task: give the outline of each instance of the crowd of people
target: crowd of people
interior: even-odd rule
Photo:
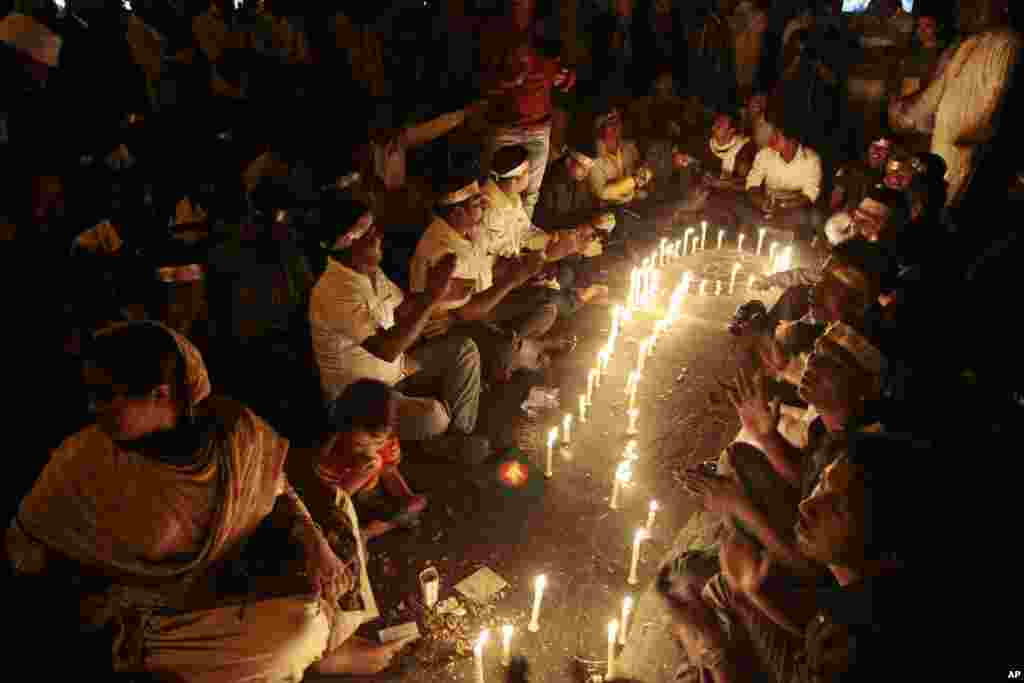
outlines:
[[[846,81],[859,52],[838,2],[618,1],[603,9],[580,3],[575,18],[590,58],[571,65],[552,55],[549,15],[527,0],[509,0],[502,15],[482,18],[456,2],[439,10],[434,39],[408,54],[394,17],[372,20],[355,10],[303,12],[275,0],[198,7],[139,0],[128,4],[18,3],[0,22],[0,59],[10,92],[0,114],[0,146],[12,171],[3,210],[11,323],[28,330],[16,357],[36,374],[17,398],[44,418],[12,479],[5,553],[16,575],[107,640],[94,659],[119,674],[188,681],[299,681],[306,672],[377,674],[409,641],[377,644],[355,634],[379,613],[366,567],[367,541],[415,524],[430,502],[401,476],[403,451],[471,467],[489,461],[496,449],[477,424],[482,402],[522,370],[543,370],[574,349],[573,316],[624,296],[616,271],[702,218],[738,234],[767,226],[798,245],[802,266],[757,279],[754,289],[781,293],[771,307],[756,299],[740,306],[728,330],[736,348],[737,379],[727,386],[741,429],[721,458],[687,469],[683,488],[701,504],[655,583],[685,656],[680,681],[880,681],[867,660],[893,662],[916,617],[899,608],[915,590],[908,566],[921,567],[921,529],[939,499],[920,482],[937,457],[1005,435],[1023,404],[1016,358],[989,351],[985,333],[994,288],[1010,286],[1016,234],[989,220],[1021,184],[1010,131],[1018,106],[1013,81],[1022,43],[1009,8],[996,3],[960,22],[922,3],[904,73],[893,75],[885,122],[857,121],[846,108]],[[438,87],[438,95],[401,91],[410,70]],[[299,445],[316,454],[306,461],[287,457]],[[894,3],[883,20],[909,19]]]

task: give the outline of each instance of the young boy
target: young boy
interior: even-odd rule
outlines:
[[[348,386],[337,403],[338,409],[332,420],[339,436],[333,450],[319,457],[315,466],[316,474],[323,483],[334,490],[343,489],[351,498],[364,525],[361,536],[368,540],[399,527],[415,526],[419,515],[427,504],[427,499],[413,493],[397,468],[401,458],[400,444],[394,429],[397,418],[397,405],[390,387],[376,380],[362,379]]]

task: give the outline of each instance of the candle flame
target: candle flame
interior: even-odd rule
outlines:
[[[548,445],[551,446],[554,444],[557,439],[558,433],[558,428],[554,427],[549,431],[548,440]]]
[[[614,619],[608,623],[608,630],[609,640],[614,640],[617,635],[619,624],[618,619]]]
[[[635,540],[637,543],[641,542],[646,536],[646,531],[643,527],[636,530]]]
[[[482,651],[484,647],[488,641],[490,636],[488,629],[483,629],[480,634],[479,638],[475,646],[475,650],[477,655],[482,655]]]
[[[649,505],[650,511],[654,512],[658,510],[658,503],[656,500],[652,500]]]
[[[505,624],[502,628],[503,637],[507,642],[511,638],[514,632],[514,627],[510,624]]]
[[[624,599],[623,604],[624,602],[624,608],[627,612],[631,610],[633,605],[633,598],[627,595]]]
[[[629,460],[623,460],[618,466],[616,472],[616,479],[621,482],[625,483],[630,481],[632,473],[631,470],[631,465]]]
[[[544,589],[546,585],[546,575],[542,574],[535,577],[535,586],[536,590],[540,591]]]

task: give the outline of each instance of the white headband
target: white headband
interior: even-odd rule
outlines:
[[[520,164],[508,172],[502,173],[492,170],[491,174],[493,178],[500,180],[517,177],[528,171],[529,167],[529,159],[526,159]]]
[[[472,183],[460,189],[444,195],[438,200],[438,204],[442,206],[447,206],[460,203],[480,192],[478,181],[473,181]]]
[[[586,156],[581,153],[574,150],[571,150],[568,155],[575,161],[588,170],[592,168],[595,162],[592,158]]]
[[[368,211],[360,217],[352,228],[347,233],[332,244],[325,242],[321,242],[321,246],[326,249],[341,250],[349,248],[353,244],[367,234],[374,225],[374,216],[372,211]]]
[[[194,282],[203,280],[203,268],[201,264],[189,264],[191,265],[162,267],[157,269],[156,274],[157,280],[164,283],[187,282]]]

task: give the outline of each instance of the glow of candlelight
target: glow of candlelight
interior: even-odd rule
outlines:
[[[638,409],[632,409],[627,412],[628,418],[627,435],[635,435],[638,433],[636,424],[637,422],[639,411]]]
[[[754,285],[755,277],[756,276],[752,275],[748,278],[748,281],[747,286],[748,290],[752,290]]]
[[[541,603],[546,585],[546,576],[542,574],[535,578],[534,595],[534,600],[532,608],[531,620],[528,626],[529,632],[537,632],[539,629],[539,615]]]
[[[638,371],[631,371],[628,377],[627,384],[627,392],[629,399],[628,409],[631,410],[635,408],[637,390],[640,377]]]
[[[502,664],[505,666],[509,666],[511,662],[511,641],[514,631],[514,627],[510,624],[505,624],[502,628]]]
[[[721,228],[718,233],[718,238],[717,249],[720,251],[722,247],[725,230]]]
[[[617,641],[617,637],[619,628],[619,624],[618,620],[612,620],[608,625],[608,659],[607,672],[605,680],[610,682],[614,680],[616,676],[615,657],[615,645]]]
[[[627,625],[633,606],[633,601],[632,597],[627,595],[623,601],[622,613],[619,631],[618,641],[620,645],[625,645],[626,641]]]
[[[658,509],[658,504],[656,500],[652,500],[649,505],[649,511],[646,524],[646,531],[649,532],[652,530],[654,524],[656,513]]]
[[[702,251],[706,249],[705,245],[707,230],[707,222],[705,219],[702,223],[701,236],[700,247]]]
[[[792,266],[792,246],[786,246],[780,250],[777,256],[774,273],[789,271]]]
[[[739,237],[738,238],[738,251],[742,252],[743,241],[744,243],[745,237],[745,233],[740,233]]]
[[[697,244],[700,238],[699,235],[695,234],[692,241],[691,246],[691,253],[696,253]]]
[[[699,290],[699,295],[703,297],[706,293],[706,291],[707,279],[703,280],[702,279]]]
[[[617,466],[614,478],[612,497],[609,506],[612,510],[618,510],[618,499],[621,488],[631,480],[632,473],[631,470],[631,464],[629,460],[624,460]]]
[[[579,399],[579,422],[582,424],[586,424],[586,412],[587,402],[585,394],[580,394]]]
[[[641,528],[636,531],[633,545],[629,576],[627,582],[631,585],[635,585],[639,583],[639,579],[637,575],[641,544],[645,537],[645,530]]]
[[[757,248],[756,255],[760,256],[761,251],[763,242],[766,232],[767,228],[759,228],[759,235]]]
[[[554,427],[549,431],[547,445],[547,455],[545,475],[546,478],[551,478],[553,475],[553,454],[554,446],[558,438],[558,427]]]
[[[645,339],[639,346],[638,354],[637,369],[638,374],[642,375],[645,366],[646,358],[649,348],[649,340]]]
[[[772,263],[774,258],[775,253],[778,247],[778,242],[773,241],[770,245],[768,258],[770,263]]]
[[[668,239],[664,237],[660,239],[659,248],[659,257],[660,265],[663,266],[666,264],[667,248]]]
[[[731,296],[734,292],[735,282],[738,271],[742,268],[741,263],[738,262],[733,265],[731,272],[731,276],[729,289],[729,293]]]
[[[484,683],[483,651],[484,647],[489,639],[489,631],[485,628],[481,633],[474,647],[475,675],[475,679],[476,683]]]
[[[598,354],[598,362],[599,376],[606,374],[610,360],[611,353],[606,345]]]
[[[593,393],[595,385],[598,379],[599,371],[596,369],[592,369],[588,375],[588,380],[586,398],[587,405],[593,405]]]
[[[688,249],[690,245],[689,241],[689,237],[691,233],[695,232],[695,227],[690,227],[684,232],[683,245],[683,253],[685,256],[688,252],[689,254]]]
[[[567,412],[564,416],[562,426],[562,444],[571,444],[571,438],[572,414]]]
[[[720,296],[721,294],[722,287],[722,283],[719,279],[719,281],[716,281],[716,290],[715,292],[716,296]]]
[[[637,445],[637,441],[634,439],[630,439],[628,442],[623,454],[623,458],[630,461],[634,461],[639,460],[639,456],[636,452]]]

